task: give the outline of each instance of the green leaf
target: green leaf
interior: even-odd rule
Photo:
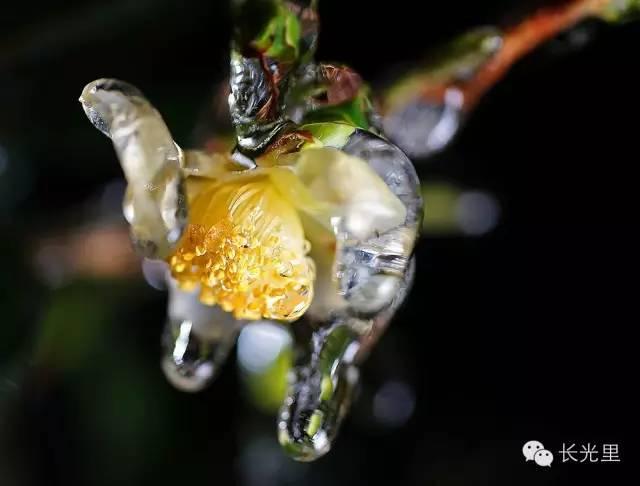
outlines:
[[[286,20],[285,33],[286,41],[287,45],[294,49],[294,56],[297,58],[299,54],[299,48],[301,32],[301,26],[299,20],[296,15],[290,13]]]
[[[347,142],[350,136],[355,132],[356,128],[352,125],[346,123],[334,122],[326,122],[322,123],[311,123],[303,125],[299,129],[310,132],[313,136],[316,139],[325,146],[337,148],[341,149]]]
[[[268,56],[274,59],[284,62],[293,62],[298,58],[301,29],[300,23],[296,15],[284,7],[280,7],[277,12],[254,43],[255,47],[264,52]]]
[[[351,100],[338,105],[330,106],[319,108],[309,113],[305,118],[305,122],[309,123],[328,122],[343,122],[365,130],[370,130],[369,113],[371,109],[371,104],[366,93],[363,92]]]

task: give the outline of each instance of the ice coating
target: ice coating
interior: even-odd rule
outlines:
[[[231,75],[230,79],[231,91],[229,98],[230,111],[237,135],[240,148],[250,151],[259,151],[269,144],[275,135],[286,125],[286,121],[277,108],[276,114],[266,114],[271,103],[274,103],[270,81],[259,60],[254,58],[245,58],[234,52],[231,61]]]
[[[407,271],[422,219],[423,204],[419,189],[419,180],[411,162],[403,152],[391,143],[369,132],[357,130],[342,149],[347,153],[367,161],[369,165],[380,177],[391,191],[405,206],[405,218],[400,224],[364,238],[350,230],[343,220],[336,225],[337,246],[336,251],[336,274],[339,284],[339,291],[348,302],[351,314],[372,316],[387,309],[391,304]]]
[[[346,356],[357,344],[356,335],[350,326],[339,322],[330,327],[319,330],[313,334],[308,364],[296,367],[291,374],[290,391],[279,413],[278,430],[278,438],[285,451],[293,458],[300,461],[312,461],[325,454],[329,451],[338,432],[341,423],[350,405],[358,379],[358,370]]]
[[[216,307],[207,306],[201,303],[196,292],[186,292],[179,289],[174,282],[170,281],[167,317],[163,338],[163,347],[162,368],[167,378],[176,388],[188,392],[201,391],[217,377],[221,368],[234,344],[242,325],[242,321],[237,321],[229,314]]]
[[[402,304],[413,281],[414,265],[412,260],[402,278],[395,294],[387,308],[371,319],[367,332],[363,333],[358,324],[364,321],[348,316],[345,312],[337,312],[333,319],[316,328],[296,367],[291,371],[288,394],[279,412],[278,425],[278,439],[285,452],[295,460],[304,462],[313,461],[329,452],[353,400],[360,376],[359,366],[366,358],[371,349],[382,335],[398,307]]]
[[[310,149],[301,153],[295,170],[314,196],[337,203],[340,209],[331,220],[335,249],[327,262],[320,253],[314,253],[318,270],[314,304],[305,317],[313,329],[309,347],[298,365],[291,373],[289,392],[279,413],[278,436],[283,449],[296,461],[313,461],[327,453],[331,448],[342,422],[350,407],[359,374],[358,366],[381,335],[410,288],[413,276],[413,251],[422,217],[422,202],[417,175],[408,157],[395,145],[365,130],[352,130],[345,140],[328,134],[325,140],[336,148]],[[315,157],[323,158],[319,164]]]
[[[527,14],[515,16],[498,26],[474,28],[432,52],[423,62],[417,62],[399,76],[381,95],[381,125],[386,135],[403,150],[414,159],[427,159],[446,147],[453,140],[481,99],[491,88],[502,79],[515,63],[548,40],[590,18],[599,18],[611,23],[620,23],[637,19],[640,15],[640,0],[567,0],[563,1],[535,3]]]
[[[464,109],[472,103],[470,93],[464,93],[458,85],[471,79],[499,53],[503,40],[501,31],[493,27],[483,27],[471,30],[438,49],[421,65],[407,73],[389,87],[382,97],[382,127],[385,134],[407,154],[418,159],[427,158],[445,148],[457,134],[466,116]]]
[[[238,140],[239,149],[248,154],[254,154],[265,148],[280,133],[291,124],[285,115],[287,94],[304,71],[303,63],[309,61],[316,48],[318,29],[318,19],[315,0],[284,1],[280,0],[236,0],[233,4],[236,23],[238,27],[232,44],[229,105]]]
[[[184,193],[184,179],[180,167],[182,156],[162,118],[137,88],[121,81],[110,79],[100,79],[90,83],[84,88],[80,100],[89,120],[102,132],[112,140],[128,183],[124,204],[124,214],[131,227],[131,237],[135,248],[142,256],[159,259],[169,255],[182,235],[187,219],[187,205]]]

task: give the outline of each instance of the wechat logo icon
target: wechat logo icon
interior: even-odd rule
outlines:
[[[550,451],[545,449],[542,443],[538,441],[527,441],[522,448],[522,452],[527,462],[530,461],[534,461],[538,466],[545,467],[550,467],[553,460],[553,455]]]

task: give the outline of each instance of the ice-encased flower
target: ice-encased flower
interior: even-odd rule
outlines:
[[[172,275],[185,291],[199,288],[201,302],[210,305],[219,305],[239,319],[253,320],[262,318],[290,321],[300,318],[313,302],[315,273],[314,255],[323,266],[334,260],[336,248],[334,226],[338,220],[354,235],[363,239],[386,231],[405,222],[406,208],[364,161],[331,147],[322,147],[312,144],[310,148],[280,157],[258,159],[256,169],[236,171],[217,171],[218,178],[191,177],[186,180],[189,197],[189,225],[176,251],[169,259]],[[211,164],[221,163],[220,158],[211,158]],[[332,272],[323,271],[320,275],[328,275]],[[228,168],[233,164],[221,162]]]

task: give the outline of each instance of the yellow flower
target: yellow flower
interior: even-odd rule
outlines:
[[[337,218],[341,218],[356,237],[365,238],[403,223],[406,213],[402,204],[365,162],[333,148],[309,148],[298,153],[259,160],[257,169],[234,172],[228,160],[217,160],[219,170],[209,169],[210,177],[189,177],[186,184],[189,197],[189,224],[176,250],[169,258],[171,272],[181,288],[188,290],[200,289],[200,300],[207,305],[218,305],[239,319],[256,319],[265,318],[286,321],[296,320],[307,311],[314,297],[315,263],[309,256],[313,242],[313,256],[322,267],[320,273],[325,281],[322,286],[332,285],[330,272],[335,251],[335,235],[333,227]]]
[[[295,210],[280,194],[265,174],[248,180],[231,181],[222,184],[213,182],[205,187],[190,203],[190,221],[185,235],[170,262],[172,274],[182,288],[192,289],[200,285],[200,300],[206,304],[219,306],[239,319],[258,319],[262,317],[281,320],[295,320],[305,312],[313,299],[314,263],[307,257],[308,247],[300,220]]]
[[[197,292],[202,303],[219,306],[239,319],[267,319],[294,321],[308,311],[315,320],[325,320],[348,306],[343,278],[356,271],[353,253],[361,243],[371,251],[388,246],[386,239],[376,240],[388,231],[399,228],[401,232],[389,236],[394,242],[394,252],[407,256],[415,239],[414,229],[406,225],[408,212],[401,201],[367,163],[334,147],[343,147],[355,132],[354,126],[342,123],[310,123],[280,137],[255,161],[257,168],[248,169],[237,164],[230,155],[183,151],[176,145],[160,115],[136,88],[118,80],[102,79],[86,85],[81,97],[83,108],[94,125],[111,138],[128,182],[124,211],[136,249],[147,258],[166,260],[177,284],[183,290]],[[387,170],[377,160],[377,170]],[[371,289],[363,285],[364,296]]]

